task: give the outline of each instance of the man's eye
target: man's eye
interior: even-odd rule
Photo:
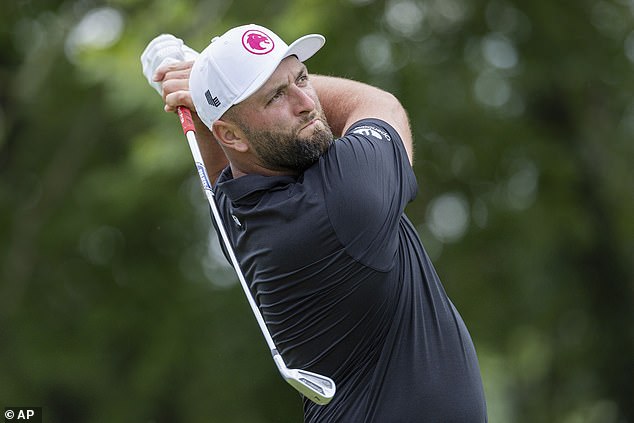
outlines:
[[[303,74],[298,77],[297,82],[299,84],[305,84],[308,80],[308,76],[307,74]]]
[[[270,103],[282,97],[283,93],[283,91],[281,90],[279,91],[277,91],[271,98],[269,102]]]

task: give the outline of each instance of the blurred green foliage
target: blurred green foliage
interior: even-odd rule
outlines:
[[[176,117],[163,113],[161,101],[141,75],[139,56],[148,41],[163,31],[175,34],[200,51],[211,37],[235,25],[252,22],[268,25],[289,41],[310,31],[325,34],[328,44],[308,65],[311,71],[366,81],[397,94],[409,112],[416,141],[416,172],[421,192],[407,212],[417,226],[449,294],[467,322],[479,353],[491,422],[633,423],[634,335],[634,1],[625,0],[563,2],[503,0],[340,0],[336,1],[122,0],[23,0],[3,3],[0,33],[0,404],[43,406],[46,422],[300,422],[302,408],[297,394],[279,378],[233,274],[219,255],[204,202]]]

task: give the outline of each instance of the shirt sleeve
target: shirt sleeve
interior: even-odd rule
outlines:
[[[324,199],[329,218],[338,238],[352,257],[365,265],[380,271],[388,271],[393,264],[398,245],[398,227],[406,205],[416,197],[417,185],[413,170],[409,162],[406,150],[398,133],[388,123],[375,119],[360,120],[349,128],[345,136],[337,140],[325,155],[321,165],[322,176],[324,180]]]

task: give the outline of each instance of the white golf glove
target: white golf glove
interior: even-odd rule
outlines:
[[[162,96],[162,87],[160,82],[153,81],[153,75],[159,67],[168,64],[177,62],[194,60],[198,57],[199,53],[184,44],[182,40],[170,34],[161,34],[153,39],[146,47],[141,56],[141,60],[143,73],[151,86]]]

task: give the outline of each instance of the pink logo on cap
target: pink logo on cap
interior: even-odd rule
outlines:
[[[261,55],[266,54],[270,52],[274,49],[274,43],[272,39],[267,35],[263,32],[258,30],[248,30],[243,34],[242,39],[242,43],[246,50],[254,54]]]

